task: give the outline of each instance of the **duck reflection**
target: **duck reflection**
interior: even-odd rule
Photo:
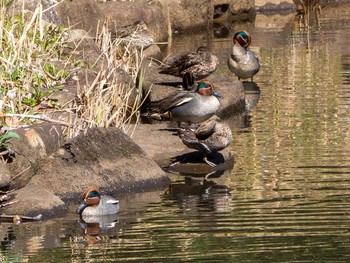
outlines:
[[[111,229],[115,228],[119,220],[119,218],[118,214],[111,214],[113,215],[93,216],[81,216],[78,222],[81,228],[84,229],[84,233],[89,243],[94,243],[98,240],[98,236],[99,236],[104,233]]]
[[[172,183],[166,193],[176,200],[181,208],[185,210],[212,211],[221,212],[225,212],[230,211],[231,204],[232,200],[232,195],[230,189],[225,185],[217,183],[211,180],[199,180],[193,177],[186,177],[184,182]],[[219,171],[221,172],[212,173],[211,176],[220,177],[220,173],[224,171]]]
[[[258,85],[254,82],[247,81],[243,81],[242,83],[244,87],[245,95],[245,97],[246,111],[250,111],[257,106],[260,96],[260,89]]]

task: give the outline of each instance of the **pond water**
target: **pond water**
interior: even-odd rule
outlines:
[[[166,189],[121,198],[121,211],[114,224],[83,224],[74,211],[76,205],[72,206],[65,216],[40,222],[17,225],[1,223],[0,227],[1,241],[0,262],[219,262],[350,262],[350,50],[350,10],[349,5],[322,10],[319,28],[314,20],[308,29],[293,21],[294,14],[278,15],[258,15],[254,23],[241,23],[233,26],[233,31],[242,28],[251,32],[253,38],[252,50],[256,51],[262,62],[262,69],[254,79],[258,87],[252,90],[246,85],[248,111],[239,125],[233,125],[234,141],[231,147],[235,160],[234,168],[218,178],[212,178],[207,181],[186,179],[174,176],[172,184]],[[226,58],[230,51],[232,31],[228,35],[219,27],[213,37],[206,34],[175,37],[170,49],[177,52],[196,49],[197,45],[208,44],[221,60],[219,71],[229,74],[226,64]]]

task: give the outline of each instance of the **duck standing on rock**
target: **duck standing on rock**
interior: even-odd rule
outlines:
[[[241,79],[249,79],[253,80],[254,75],[259,71],[260,67],[260,63],[257,57],[254,52],[250,51],[248,48],[251,43],[251,37],[249,33],[245,31],[239,31],[234,35],[233,40],[234,44],[232,50],[232,52],[228,60],[228,66],[231,72],[238,76],[239,81]]]
[[[147,107],[147,117],[157,120],[170,120],[180,122],[200,123],[208,119],[215,114],[220,107],[219,98],[223,98],[219,93],[215,91],[214,86],[209,80],[204,80],[197,83],[197,88],[193,91],[180,91],[172,94],[160,100],[151,102]]]
[[[173,75],[179,77],[183,77],[184,74],[190,72],[195,80],[200,80],[205,78],[215,71],[219,63],[219,61],[217,57],[211,53],[207,46],[202,46],[197,49],[197,52],[189,52],[181,54],[178,56],[171,58],[164,63],[166,64],[162,66],[159,73],[164,74]]]
[[[101,195],[99,191],[96,187],[88,187],[83,194],[83,203],[77,210],[78,213],[82,216],[99,216],[110,215],[115,214],[119,212],[119,201],[112,197],[107,195]]]
[[[207,121],[193,127],[187,126],[178,130],[178,134],[184,144],[188,147],[202,152],[204,156],[203,160],[209,165],[213,167],[217,165],[216,164],[208,160],[208,155],[213,154],[224,149],[232,142],[233,138],[231,130],[229,126],[225,123],[220,121],[220,119],[215,115]]]

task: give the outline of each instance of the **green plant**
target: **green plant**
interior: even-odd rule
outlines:
[[[50,24],[45,22],[42,18],[42,7],[40,3],[31,16],[27,16],[25,11],[16,16],[6,10],[4,0],[0,6],[0,48],[2,51],[0,54],[0,94],[2,95],[0,99],[1,105],[0,112],[15,114],[29,113],[36,114],[42,102],[50,101],[51,94],[64,84],[69,75],[69,70],[64,67],[70,64],[67,61],[60,63],[63,59],[62,54],[63,50],[66,46],[64,38],[68,30],[60,26]]]
[[[9,132],[2,134],[0,137],[0,156],[12,155],[14,152],[11,148],[7,143],[7,139],[8,140],[13,138],[14,139],[20,140],[20,136],[17,134],[13,132]]]

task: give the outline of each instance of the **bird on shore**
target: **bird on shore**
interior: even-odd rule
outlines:
[[[233,44],[232,52],[228,60],[228,66],[231,72],[232,72],[237,76],[239,80],[242,79],[248,79],[250,78],[253,82],[253,78],[260,68],[260,63],[257,57],[254,52],[253,52],[248,49],[251,42],[251,37],[249,33],[245,31],[240,31],[234,34],[233,40],[234,46]]]
[[[217,66],[218,66],[219,62],[218,58],[214,55],[211,52],[206,46],[200,46],[197,50],[197,52],[187,52],[171,58],[167,60],[161,68],[159,73],[171,75],[179,77],[183,77],[184,73],[191,73],[194,79],[199,80],[203,79],[207,77],[216,70]]]
[[[214,85],[208,80],[202,80],[197,84],[195,90],[185,91],[184,90],[175,92],[164,98],[156,101],[150,102],[146,108],[148,113],[144,116],[157,120],[169,120],[181,122],[199,123],[208,119],[217,112],[220,106],[219,98],[223,97],[214,89]]]
[[[81,206],[77,209],[77,212],[82,216],[97,216],[110,215],[118,213],[119,209],[119,201],[112,197],[107,195],[101,195],[99,191],[96,187],[88,187],[84,192],[82,198],[83,202]]]
[[[215,115],[206,121],[196,125],[192,126],[188,125],[178,130],[178,134],[184,144],[189,148],[195,149],[199,151],[203,154],[203,160],[209,165],[213,167],[217,165],[216,164],[208,160],[208,156],[224,149],[232,142],[233,138],[232,133],[230,128],[227,124],[223,122]]]
[[[125,45],[130,45],[139,49],[144,49],[153,44],[154,40],[152,35],[144,21],[137,21],[132,24],[123,26],[110,31],[112,41],[116,41],[117,43],[121,43]]]

